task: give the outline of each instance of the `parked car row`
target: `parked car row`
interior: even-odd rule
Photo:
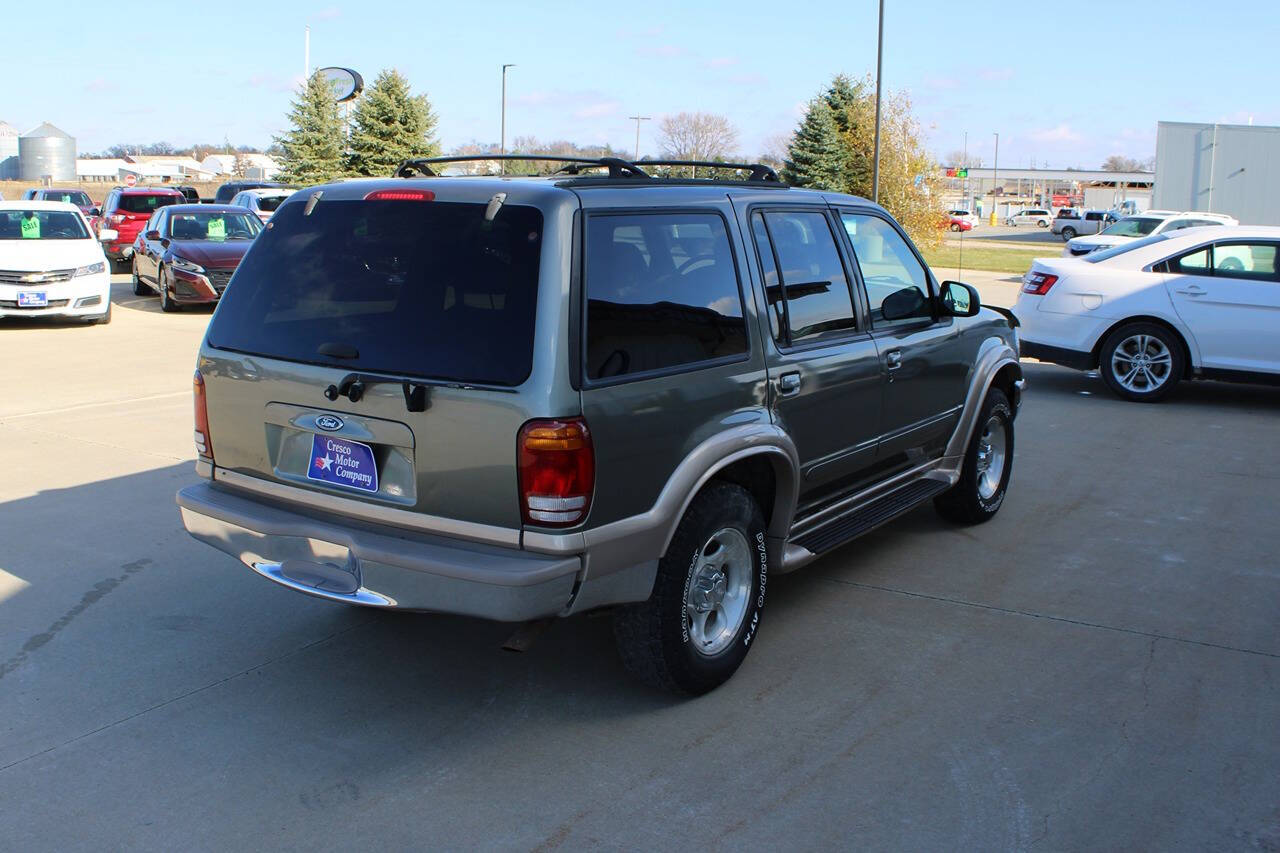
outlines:
[[[1209,226],[1238,225],[1238,221],[1232,217],[1214,213],[1150,210],[1140,214],[1121,218],[1093,236],[1067,237],[1067,228],[1062,232],[1067,244],[1063,252],[1063,256],[1082,256],[1098,250],[1112,248],[1150,235],[1168,233],[1182,229]]]

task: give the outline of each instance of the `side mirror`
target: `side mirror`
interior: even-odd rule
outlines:
[[[93,207],[89,212],[89,216],[99,217],[103,214],[99,207]]]
[[[117,231],[112,229],[100,229],[98,233],[98,238],[100,242],[113,242],[117,240],[119,235]]]
[[[160,240],[161,238],[160,232],[157,230],[150,230],[145,233],[144,237],[146,240],[153,241]]]
[[[961,317],[969,317],[977,315],[981,307],[979,295],[975,288],[963,282],[949,280],[941,283],[940,301],[945,315]]]
[[[929,315],[924,295],[917,287],[912,286],[900,289],[886,296],[881,305],[881,313],[884,320],[889,321],[918,317],[924,318]]]

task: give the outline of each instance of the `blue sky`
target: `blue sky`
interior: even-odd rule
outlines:
[[[94,2],[67,4],[8,4],[4,15],[10,48],[32,86],[6,85],[0,116],[23,132],[46,119],[76,137],[81,151],[97,151],[114,143],[165,140],[177,145],[224,139],[263,146],[282,130],[292,91],[303,69],[303,26],[311,25],[311,65],[348,65],[372,78],[380,68],[394,66],[434,102],[445,148],[473,140],[498,141],[501,63],[509,62],[507,140],[522,135],[633,147],[635,113],[656,117],[642,129],[641,151],[653,153],[657,117],[685,110],[722,112],[739,128],[742,152],[751,157],[793,130],[806,102],[838,71],[858,76],[875,70],[877,1],[807,2],[648,2],[643,4],[347,2],[222,2],[151,7]],[[990,163],[994,132],[999,131],[1001,164],[1095,167],[1109,154],[1153,155],[1157,120],[1280,123],[1272,60],[1280,46],[1280,12],[1263,0],[1116,2],[1076,0],[1067,4],[886,0],[884,85],[910,92],[930,147],[939,157],[962,146],[967,130],[970,148]]]

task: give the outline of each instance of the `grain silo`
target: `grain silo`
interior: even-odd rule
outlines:
[[[75,139],[47,122],[18,138],[19,178],[24,181],[40,181],[47,176],[55,181],[74,181],[76,177],[75,167],[76,153]]]
[[[19,130],[0,120],[0,180],[17,180],[19,175],[18,146]]]

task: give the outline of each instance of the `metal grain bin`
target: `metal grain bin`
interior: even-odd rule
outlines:
[[[47,176],[56,181],[74,181],[76,177],[75,169],[76,151],[75,139],[47,122],[18,138],[19,179],[25,181],[38,181]]]
[[[19,133],[17,129],[0,120],[0,180],[18,180],[19,175],[18,146]]]

